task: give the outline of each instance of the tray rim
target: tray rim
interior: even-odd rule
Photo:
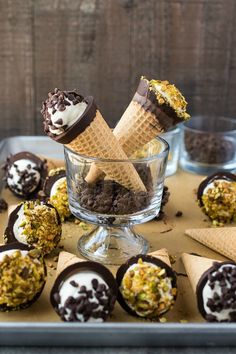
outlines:
[[[111,346],[112,343],[104,337],[104,333],[115,336],[114,347],[122,347],[124,344],[116,336],[124,335],[125,341],[125,345],[131,347],[140,346],[140,343],[148,347],[163,345],[168,346],[198,346],[205,345],[209,346],[216,345],[220,346],[227,345],[236,345],[236,323],[216,323],[198,322],[176,323],[172,322],[162,323],[132,322],[127,323],[123,322],[89,323],[32,322],[29,321],[9,322],[0,321],[0,339],[1,345],[22,345],[27,346],[38,345],[42,346],[51,345],[50,338],[53,335],[65,334],[70,336],[71,341],[66,341],[62,344],[62,339],[59,338],[58,344],[53,341],[53,346],[71,346],[75,345],[82,346],[95,346],[99,345],[104,347]],[[22,135],[6,137],[0,141],[0,154],[8,141],[18,139],[48,141],[49,137],[40,135]],[[130,343],[129,339],[132,335],[136,337],[139,336],[137,343]],[[89,337],[92,334],[98,336],[93,343],[90,342]],[[31,342],[23,342],[28,335],[32,335]],[[153,343],[146,343],[146,337],[149,336],[153,339]],[[162,336],[165,342],[162,340],[158,342],[158,335]],[[41,341],[44,337],[48,338],[45,342]],[[2,184],[0,182],[0,194]],[[182,334],[185,338],[180,338]],[[15,337],[12,341],[13,334]]]

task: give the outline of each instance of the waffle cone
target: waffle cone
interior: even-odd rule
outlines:
[[[119,142],[127,156],[130,156],[144,145],[152,140],[159,134],[163,131],[155,115],[149,111],[147,111],[137,102],[131,101],[114,130],[113,129],[113,133],[116,138]],[[101,169],[99,172],[97,164],[93,164],[85,180],[92,182],[98,179],[102,176]]]
[[[69,266],[76,263],[85,261],[85,260],[78,257],[73,254],[72,254],[68,252],[63,251],[61,252],[60,252],[58,261],[56,274],[58,275],[65,269]]]
[[[191,229],[185,230],[185,234],[196,240],[201,243],[215,251],[236,262],[236,227],[226,227],[222,228],[213,228]]]
[[[153,139],[159,134],[163,131],[163,129],[157,118],[155,114],[143,108],[140,103],[132,100],[122,116],[120,120],[116,126],[113,132],[115,136],[121,145],[123,149],[128,156],[132,155],[134,152]]]
[[[203,273],[212,266],[214,262],[220,262],[220,261],[203,257],[199,256],[191,255],[183,252],[182,256],[182,260],[185,267],[186,272],[190,281],[193,291],[196,292],[197,285]]]
[[[159,259],[165,263],[169,266],[171,267],[171,264],[169,256],[167,249],[163,248],[164,249],[161,249],[147,254],[149,255],[158,259]]]
[[[95,118],[93,120],[83,133],[79,134],[76,138],[66,145],[72,150],[76,152],[84,155],[106,159],[113,159],[126,160],[127,156],[122,149],[122,148],[109,127],[98,110],[97,109]],[[145,187],[134,166],[130,163],[106,163],[104,162],[100,164],[96,163],[97,167],[106,174],[108,178],[114,180],[128,189],[140,191],[146,191]],[[95,181],[92,179],[86,178],[88,183]]]

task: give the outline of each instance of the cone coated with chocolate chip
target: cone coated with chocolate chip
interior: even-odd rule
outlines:
[[[187,274],[191,284],[193,291],[196,292],[197,285],[203,273],[208,270],[212,266],[214,262],[220,262],[220,261],[204,257],[192,255],[187,253],[183,253],[182,256],[182,260]]]
[[[51,291],[50,297],[51,303],[54,309],[63,321],[76,322],[104,322],[113,310],[115,304],[117,293],[117,287],[116,282],[111,272],[104,266],[96,262],[84,261],[70,253],[66,252],[62,252],[60,255],[57,271],[57,277]]]
[[[185,234],[197,241],[217,252],[232,260],[236,261],[236,227],[220,227],[216,228],[211,228],[189,229],[185,230]]]
[[[223,262],[219,261],[215,261],[211,259],[198,256],[191,255],[184,253],[182,257],[183,262],[194,292],[196,293],[197,304],[199,311],[205,320],[209,322],[236,322],[236,262],[228,261]]]
[[[88,96],[82,102],[78,102],[78,104],[84,103],[86,108],[84,110],[75,122],[75,123],[68,128],[67,125],[63,132],[57,135],[52,133],[53,131],[57,132],[57,130],[52,130],[52,125],[46,125],[45,132],[56,141],[62,143],[75,152],[87,156],[113,160],[127,160],[127,156],[114,136],[111,130],[103,118],[94,101],[94,97]],[[131,163],[119,163],[105,162],[97,165],[110,179],[111,179],[124,186],[128,189],[140,191],[145,191],[145,187],[136,170]],[[47,122],[49,109],[45,106],[46,102],[44,105],[43,114],[46,122]],[[65,106],[64,112],[72,106]],[[56,128],[55,122],[53,128]],[[52,120],[53,114],[52,113],[51,118]],[[67,103],[66,99],[63,100]],[[63,127],[59,128],[62,130]]]
[[[135,151],[136,151],[159,135],[159,134],[180,123],[186,120],[190,117],[186,112],[186,101],[179,91],[174,85],[170,85],[168,81],[149,80],[143,77],[142,77],[136,92],[128,107],[123,114],[120,120],[114,129],[113,133],[129,158]],[[92,166],[87,177],[90,181],[94,180],[100,176],[99,170],[97,172],[95,166]],[[171,98],[171,100],[167,101],[165,91]],[[158,89],[155,88],[158,83]]]

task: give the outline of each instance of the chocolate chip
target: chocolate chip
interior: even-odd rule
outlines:
[[[79,290],[79,293],[85,293],[87,290],[86,286],[84,286],[82,285]]]
[[[2,198],[0,198],[0,213],[1,213],[7,210],[8,209],[8,205],[6,201]]]
[[[183,213],[182,211],[177,211],[175,215],[175,217],[182,217]]]
[[[207,314],[205,317],[207,321],[212,322],[216,322],[217,321],[217,317],[211,314]]]
[[[83,313],[85,309],[85,305],[84,302],[81,302],[78,306],[77,304],[76,311],[76,312],[81,313]]]
[[[65,317],[63,316],[67,314],[67,313],[66,309],[63,307],[61,307],[61,309],[60,307],[58,311],[59,315]]]
[[[63,120],[60,118],[57,120],[56,120],[54,124],[61,125],[63,124]]]
[[[106,288],[105,284],[103,284],[99,283],[97,288],[97,292],[103,292]]]
[[[93,281],[91,281],[93,289],[96,290],[98,286],[98,281],[95,277],[94,279],[91,280]]]
[[[71,282],[70,280],[70,285],[74,287],[78,287],[79,286],[78,283],[73,280]]]
[[[71,296],[69,296],[65,302],[64,306],[67,308],[69,308],[73,307],[74,303],[75,305],[76,300]]]

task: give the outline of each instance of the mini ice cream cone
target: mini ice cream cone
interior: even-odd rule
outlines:
[[[171,267],[171,264],[168,252],[166,248],[162,248],[162,249],[152,252],[147,255],[149,255],[158,259],[159,259],[165,263],[169,266]]]
[[[206,321],[211,322],[236,322],[236,303],[235,298],[236,290],[236,263],[231,261],[226,261],[224,262],[198,256],[196,256],[184,253],[182,257],[183,262],[193,290],[196,295],[198,310]]]
[[[67,99],[64,92],[61,91],[50,98],[44,104],[42,113],[45,119],[45,132],[52,138],[68,147],[77,153],[92,157],[113,160],[127,160],[127,156],[100,113],[94,101],[93,97],[90,96],[83,100],[77,102],[74,106],[81,105],[81,107],[76,114],[74,124],[68,127],[68,116],[72,116],[72,112],[65,113],[64,122],[62,117],[54,121],[51,120],[62,116],[62,113],[69,109],[73,109],[73,104]],[[139,191],[146,191],[145,187],[134,166],[130,163],[118,163],[104,162],[96,165],[110,178],[128,189]],[[55,95],[55,102],[60,102],[64,103],[63,110],[58,116],[54,117],[57,112],[54,113],[50,111],[50,106],[54,104],[54,110],[56,110],[54,102]],[[60,110],[61,104],[58,103],[56,107]]]
[[[66,268],[71,265],[79,262],[83,262],[87,260],[78,257],[73,254],[72,254],[68,252],[62,251],[59,255],[57,267],[56,274],[58,275]]]
[[[196,240],[201,243],[215,251],[223,255],[232,260],[236,261],[236,227],[226,227],[222,228],[213,228],[191,229],[185,230],[185,234]]]
[[[137,91],[115,128],[113,132],[128,157],[129,157],[136,151],[159,135],[159,134],[180,123],[190,118],[186,111],[186,101],[178,89],[167,81],[149,80],[143,77],[142,76]],[[97,178],[102,174],[98,171],[96,172],[94,166],[87,177],[90,181]]]
[[[196,292],[197,285],[203,273],[208,270],[212,266],[214,262],[220,262],[220,261],[203,257],[199,256],[191,255],[192,254],[183,253],[182,256],[182,260],[184,264],[185,269],[191,284],[193,291]]]

